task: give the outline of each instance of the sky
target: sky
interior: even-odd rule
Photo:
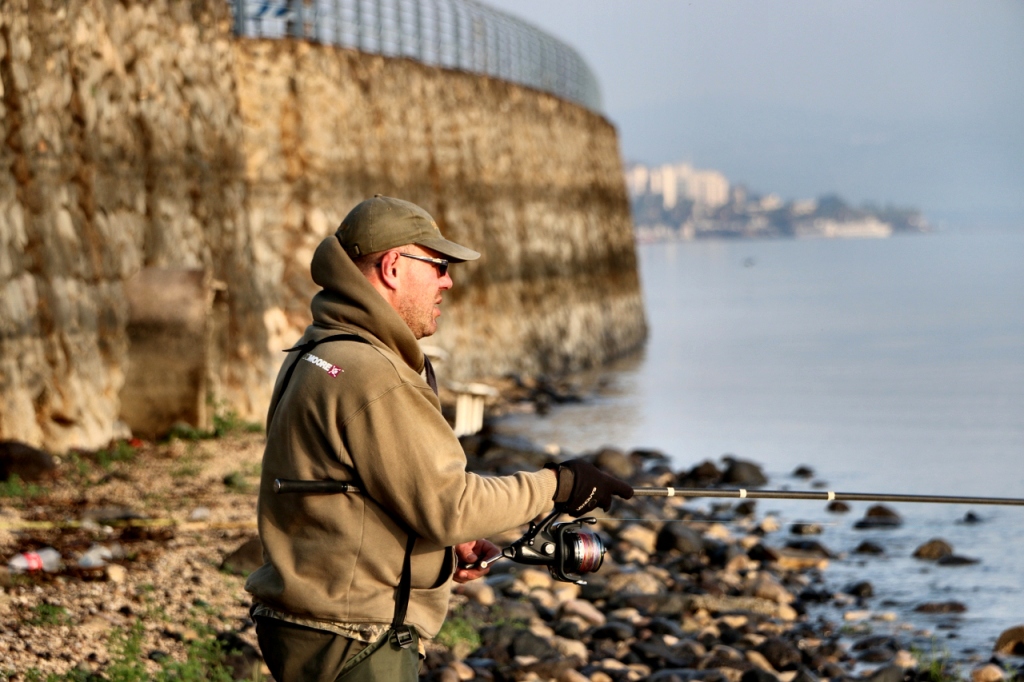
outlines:
[[[937,223],[1010,225],[1024,230],[1024,0],[485,0],[490,5],[533,23],[576,48],[595,72],[601,87],[604,113],[617,127],[624,160],[653,164],[682,161],[717,170],[759,194],[775,193],[790,200],[836,193],[857,205],[867,202],[917,207]]]

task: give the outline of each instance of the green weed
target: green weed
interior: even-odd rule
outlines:
[[[6,481],[0,482],[0,498],[33,498],[41,496],[47,492],[45,488],[31,483],[26,483],[16,474],[12,474]]]
[[[911,653],[918,662],[919,666],[917,678],[918,682],[959,682],[961,676],[958,667],[952,663],[949,651],[945,649],[937,649],[934,641],[928,653],[916,648],[911,648]]]
[[[43,626],[56,626],[70,624],[71,620],[67,610],[62,607],[49,604],[41,603],[32,608],[33,615],[26,619],[25,622],[32,625]]]
[[[96,459],[99,465],[105,469],[109,469],[114,463],[121,462],[130,462],[134,460],[137,450],[125,441],[118,441],[112,448],[101,450],[96,452]]]
[[[453,650],[460,642],[464,642],[468,647],[468,651],[474,651],[481,645],[481,641],[476,624],[460,616],[454,616],[446,619],[436,639],[441,644]]]
[[[245,493],[250,490],[250,486],[245,477],[241,472],[233,471],[223,477],[222,482],[231,491],[239,493]]]

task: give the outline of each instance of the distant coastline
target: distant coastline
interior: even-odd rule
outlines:
[[[742,185],[732,185],[719,171],[695,169],[688,164],[668,164],[654,167],[627,163],[626,180],[631,202],[635,233],[639,243],[717,238],[885,238],[897,233],[926,233],[933,229],[916,208],[866,205],[854,208],[837,195],[828,195],[815,199],[785,201],[775,194],[757,195]]]

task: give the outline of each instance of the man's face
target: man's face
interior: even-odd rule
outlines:
[[[437,319],[441,314],[442,292],[453,287],[453,282],[449,274],[439,276],[439,267],[435,264],[410,258],[400,257],[398,265],[401,270],[401,290],[397,293],[396,310],[410,328],[417,340],[434,334],[437,329]],[[411,244],[400,250],[415,255],[442,258],[437,252]]]

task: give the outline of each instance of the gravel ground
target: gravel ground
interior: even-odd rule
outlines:
[[[14,680],[65,674],[74,669],[102,672],[118,657],[118,639],[138,628],[141,665],[152,675],[188,658],[189,647],[213,640],[213,633],[233,633],[232,646],[255,645],[255,633],[247,619],[248,598],[243,588],[244,578],[220,569],[223,558],[255,534],[255,508],[263,435],[240,431],[219,439],[177,440],[164,444],[123,445],[108,452],[71,455],[62,458],[56,478],[23,495],[0,498],[0,554],[4,559],[0,573],[0,678]],[[55,573],[11,574],[6,561],[19,552],[53,546],[63,555],[63,569]],[[113,556],[105,567],[79,568],[77,559],[96,543],[108,548]]]

